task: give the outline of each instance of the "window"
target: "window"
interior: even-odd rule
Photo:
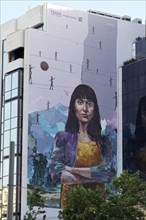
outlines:
[[[8,102],[10,103],[6,103],[4,109],[4,118],[5,120],[10,119],[10,104],[12,103]]]
[[[5,77],[5,91],[4,89],[5,95],[5,101],[7,101],[7,100],[18,96],[20,94],[18,94],[19,78],[19,72],[17,71],[15,72],[14,72],[10,74],[6,74]]]
[[[9,119],[5,121],[4,126],[4,131],[9,130],[10,130],[10,119]]]
[[[11,102],[11,108],[12,106],[11,113],[11,117],[16,117],[18,114],[18,100],[15,100]]]
[[[9,158],[5,159],[3,161],[3,176],[7,176],[9,173]]]
[[[22,102],[23,88],[23,71],[20,69],[9,73],[3,74],[3,89],[2,87],[3,95],[2,118],[2,123],[1,136],[3,141],[1,141],[1,165],[0,163],[1,171],[0,169],[1,175],[1,187],[5,192],[6,194],[5,188],[7,191],[8,181],[9,181],[8,177],[9,173],[10,149],[10,142],[13,141],[15,142],[15,146],[14,167],[14,185],[16,185],[16,191],[21,184],[21,182],[18,186],[18,179],[21,178],[21,166],[22,158],[21,160],[22,146],[22,106],[23,100]],[[6,202],[7,196],[8,195],[3,193],[2,198],[2,205],[3,205],[2,209],[1,209],[3,213],[7,213],[7,207]],[[16,50],[18,51],[13,51],[15,56],[15,59],[21,58],[21,50]],[[17,199],[17,200],[14,198],[15,201],[14,204],[19,205],[18,198],[20,202],[21,200],[21,192],[19,195],[17,191]],[[20,167],[16,162],[19,161]],[[4,207],[6,204],[6,208]]]
[[[16,128],[17,128],[17,125],[18,117],[14,117],[16,118],[12,118],[11,121],[11,129]]]
[[[17,128],[13,129],[11,131],[11,141],[15,141],[13,142],[17,143]]]
[[[10,148],[8,147],[3,149],[5,150],[2,152],[4,152],[3,157],[9,156],[9,154]]]
[[[39,30],[43,30],[43,25],[44,27],[43,23],[35,26],[34,27],[34,28]]]
[[[22,58],[23,60],[24,56],[24,48],[22,47],[20,48],[19,48],[13,51],[9,52],[9,62],[11,62],[20,58]]]
[[[11,74],[9,75],[7,75],[5,79],[5,92],[12,90],[11,89]]]
[[[10,130],[6,131],[4,133],[4,148],[10,146]]]
[[[5,187],[7,187],[8,183],[8,176],[4,176],[6,177],[3,177],[3,187],[7,186]]]
[[[136,58],[136,45],[135,41],[132,45],[132,57],[135,58]]]

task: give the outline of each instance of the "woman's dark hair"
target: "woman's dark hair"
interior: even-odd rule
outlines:
[[[142,112],[145,111],[146,111],[146,96],[143,96],[140,100],[138,106],[136,121],[136,125],[135,136],[135,140],[138,142],[146,142],[146,129],[144,127],[142,117]]]
[[[101,135],[101,129],[100,116],[99,109],[95,92],[94,91],[90,86],[82,84],[79,84],[75,89],[72,94],[69,106],[69,112],[67,122],[65,127],[65,131],[72,133],[78,133],[79,131],[79,125],[78,120],[76,116],[75,104],[75,100],[79,98],[84,98],[88,99],[94,103],[94,112],[93,117],[89,123],[87,127],[87,132],[90,138],[93,140],[97,141],[98,138],[98,141]]]

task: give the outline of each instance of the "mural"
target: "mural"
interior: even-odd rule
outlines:
[[[78,184],[82,184],[86,187],[90,187],[94,188],[98,184],[104,187],[110,183],[111,179],[116,173],[117,135],[116,116],[117,104],[116,81],[116,48],[117,26],[116,21],[99,16],[97,20],[90,15],[84,12],[79,12],[74,10],[66,11],[53,10],[48,9],[48,25],[52,28],[48,28],[49,32],[44,32],[33,29],[29,31],[29,41],[30,49],[29,54],[28,79],[29,95],[28,136],[28,190],[31,190],[34,186],[38,186],[41,190],[41,194],[45,199],[45,207],[57,208],[63,207],[65,200],[64,192],[71,186]],[[102,28],[102,33],[99,32],[100,28]]]

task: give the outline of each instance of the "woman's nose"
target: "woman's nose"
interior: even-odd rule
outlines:
[[[86,111],[87,111],[87,104],[85,102],[83,105],[83,110]]]

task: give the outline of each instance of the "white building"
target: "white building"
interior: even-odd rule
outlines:
[[[9,180],[10,142],[14,140],[15,144],[14,166],[13,209],[14,219],[22,220],[27,208],[27,190],[36,185],[44,185],[46,202],[47,219],[57,219],[58,211],[58,192],[53,197],[48,193],[51,186],[46,184],[48,176],[44,178],[40,176],[36,179],[35,172],[35,167],[33,154],[35,149],[36,156],[43,155],[42,159],[46,165],[39,171],[46,175],[53,143],[53,139],[57,131],[63,129],[67,115],[67,109],[71,94],[75,86],[81,83],[87,84],[93,87],[97,95],[100,110],[103,132],[106,125],[109,124],[117,134],[115,142],[116,143],[117,171],[118,176],[122,170],[122,91],[121,68],[123,61],[133,58],[133,43],[137,37],[144,37],[145,33],[145,28],[140,19],[131,20],[130,16],[125,16],[121,17],[116,15],[106,14],[102,12],[90,10],[87,12],[77,10],[53,5],[47,3],[33,8],[17,19],[13,19],[1,25],[0,64],[0,81],[1,95],[0,99],[1,115],[1,158],[0,165],[1,169],[0,178],[0,215],[2,220],[7,219],[8,207],[8,188]],[[117,92],[118,105],[116,105],[116,101],[115,92]]]

